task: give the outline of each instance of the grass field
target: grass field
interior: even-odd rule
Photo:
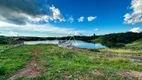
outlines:
[[[127,49],[136,50],[140,51],[138,50],[142,50],[142,39],[138,40],[133,42],[134,43],[126,44],[124,48]]]
[[[14,72],[15,72],[19,69],[23,67],[24,67],[24,66],[31,57],[31,52],[30,47],[26,46],[22,46],[24,47],[15,48],[15,49],[8,50],[2,53],[0,53],[0,80],[3,80],[8,77]]]
[[[0,45],[0,50],[4,49],[3,48],[3,45]]]
[[[128,55],[138,56],[142,56],[142,50],[137,50],[125,49],[121,48],[123,49],[119,48],[109,48],[107,49],[99,49],[99,51],[106,53],[110,54],[108,53],[115,54]]]
[[[0,50],[5,50],[13,47],[13,45],[1,45],[0,43]]]
[[[3,80],[4,80],[10,77],[21,68],[27,67],[26,66],[26,64],[29,60],[32,64],[32,62],[35,64],[34,67],[36,69],[35,73],[39,73],[40,74],[35,74],[34,77],[29,76],[31,77],[25,75],[25,74],[18,73],[19,75],[13,79],[17,80],[95,80],[93,79],[102,80],[127,80],[125,79],[133,80],[137,80],[137,78],[129,76],[119,76],[117,73],[117,71],[128,70],[130,70],[142,72],[142,63],[140,62],[135,62],[129,59],[121,58],[111,58],[103,56],[91,54],[88,52],[82,52],[70,50],[65,49],[57,47],[56,45],[40,45],[28,46],[24,45],[26,46],[21,46],[21,47],[9,50],[0,54],[0,79]],[[24,72],[27,69],[31,69],[30,68],[26,68],[22,71]],[[18,78],[18,76],[22,77],[20,78]],[[32,66],[34,65],[29,65]]]
[[[128,44],[127,43],[124,47],[120,48],[112,48],[102,49],[98,49],[102,52],[108,53],[117,54],[128,55],[141,56],[142,56],[142,40],[138,40],[132,43]]]

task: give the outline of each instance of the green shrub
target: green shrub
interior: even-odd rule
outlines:
[[[1,66],[0,67],[0,75],[5,75],[6,70],[5,67]]]
[[[101,52],[97,49],[90,49],[90,51],[99,52]]]
[[[116,43],[116,47],[121,48],[119,47],[124,47],[126,45],[123,43]]]

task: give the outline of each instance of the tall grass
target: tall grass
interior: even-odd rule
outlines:
[[[33,46],[25,46],[18,48],[10,50],[2,54],[0,54],[0,59],[2,59],[4,60],[0,60],[0,65],[4,67],[2,68],[0,68],[1,71],[5,73],[4,74],[0,76],[5,77],[9,76],[12,72],[15,72],[20,68],[26,64],[26,61],[30,59],[31,55],[31,51],[36,48],[37,49],[41,50],[43,54],[42,54],[36,59],[40,62],[38,68],[40,70],[43,72],[41,75],[34,78],[17,78],[17,80],[95,80],[93,79],[102,80],[125,80],[125,78],[120,76],[116,75],[115,71],[120,70],[132,70],[141,71],[142,73],[142,66],[140,63],[134,62],[128,59],[122,58],[111,58],[103,56],[91,54],[88,52],[84,52],[69,50],[62,48],[60,48],[55,45],[37,45]],[[132,78],[133,80],[136,78]]]
[[[142,39],[138,40],[133,42],[134,43],[128,44],[124,47],[125,49],[138,50],[142,50]]]
[[[1,80],[1,79],[4,80],[4,78],[8,78],[6,77],[8,76],[19,69],[25,65],[30,58],[31,56],[31,52],[30,47],[26,46],[20,46],[22,47],[11,49],[12,50],[8,50],[4,52],[0,53],[0,79]]]
[[[124,47],[120,48],[112,48],[102,49],[98,49],[102,52],[107,53],[120,54],[125,55],[129,55],[142,56],[142,40],[140,40],[142,39],[138,40],[132,43],[128,44],[127,43]]]
[[[107,79],[114,80],[124,80],[124,78],[120,76],[116,75],[115,71],[118,70],[133,70],[142,71],[142,65],[141,65],[138,63],[136,63],[128,59],[120,58],[110,58],[103,56],[90,54],[89,52],[83,52],[68,50],[61,48],[60,48],[55,45],[37,45],[36,47],[41,50],[45,54],[42,54],[39,58],[39,60],[47,60],[47,61],[39,65],[42,65],[47,67],[49,68],[45,69],[41,68],[41,70],[45,73],[36,79],[40,79],[51,80],[77,80],[75,79],[84,80],[95,80],[93,79],[102,80],[109,80]],[[96,71],[101,72],[95,74]],[[136,78],[132,78],[133,80]],[[139,69],[138,67],[139,65]]]
[[[107,49],[98,49],[102,52],[106,53],[110,54],[108,53],[115,54],[128,55],[141,56],[142,56],[142,50],[134,50],[121,48],[109,48]]]

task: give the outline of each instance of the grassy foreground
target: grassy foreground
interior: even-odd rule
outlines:
[[[27,62],[31,57],[31,51],[29,46],[24,46],[17,48],[5,51],[6,52],[0,53],[0,80],[5,80],[3,79],[7,78],[19,69],[23,67],[24,67],[24,64],[25,66]]]
[[[40,51],[41,54],[35,57],[37,58],[33,59],[38,63],[35,67],[39,70],[40,74],[33,77],[27,78],[26,76],[22,75],[24,77],[20,78],[16,77],[15,80],[95,80],[93,79],[102,80],[125,80],[127,79],[132,80],[136,80],[138,79],[130,76],[128,77],[119,76],[116,72],[122,70],[132,70],[142,72],[142,63],[140,62],[134,62],[128,59],[120,58],[111,58],[103,56],[91,54],[88,52],[81,52],[70,50],[65,49],[57,47],[57,45],[37,45],[31,46],[26,45],[18,48],[12,49],[2,53],[0,53],[0,80],[4,80],[8,78],[13,75],[13,73],[17,72],[20,68],[23,68],[26,64],[26,63],[32,59],[32,55],[37,52],[33,51],[34,50]]]

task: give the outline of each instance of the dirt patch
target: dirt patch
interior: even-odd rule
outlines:
[[[76,74],[75,78],[74,76],[75,80],[94,80],[90,75],[86,74],[78,74],[80,73]],[[90,74],[93,76],[97,76],[101,77],[104,76],[104,73],[100,72],[102,71],[96,70],[90,70],[89,73]],[[67,71],[65,72],[64,73],[64,80],[68,80],[73,77],[69,74],[72,74],[68,71]]]
[[[7,80],[13,80],[15,78],[22,77],[29,78],[33,78],[38,76],[42,74],[42,72],[37,68],[40,64],[38,63],[42,62],[37,60],[38,58],[42,53],[43,52],[38,49],[34,49],[32,52],[32,60],[28,62],[26,67],[20,70]]]
[[[138,78],[138,80],[142,80],[142,72],[139,72],[130,70],[128,71],[123,70],[115,72],[118,73],[116,74],[124,77],[131,77],[129,76],[134,77]]]
[[[23,77],[30,78],[35,77],[40,74],[40,70],[39,72],[36,68],[37,65],[35,61],[30,61],[32,62],[29,62],[26,68],[22,69],[10,78],[7,80],[13,80],[15,78],[19,77]]]
[[[100,76],[104,76],[104,74],[102,72],[95,70],[90,72],[94,75]]]

